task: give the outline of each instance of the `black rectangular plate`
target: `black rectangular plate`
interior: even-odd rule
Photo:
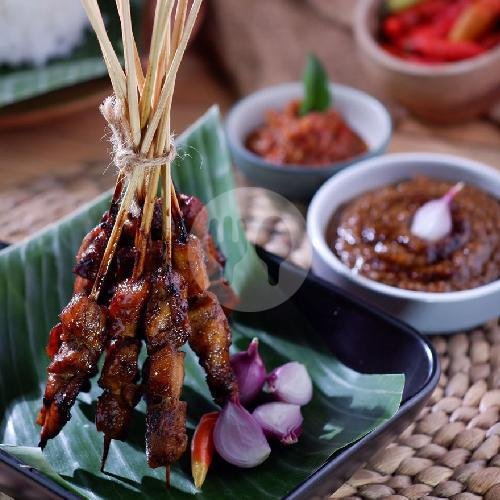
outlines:
[[[351,445],[333,454],[327,462],[294,490],[288,494],[286,498],[295,500],[330,494],[343,484],[351,475],[377,451],[387,445],[415,419],[436,386],[440,375],[438,358],[432,346],[417,331],[315,276],[310,274],[296,293],[289,301],[302,312],[338,359],[356,371],[370,374],[405,373],[405,384],[401,406],[395,415],[375,430]],[[0,451],[0,490],[16,492],[16,498],[38,499],[77,498],[37,471],[27,467],[8,454]],[[278,273],[303,274],[303,270],[259,248],[259,256],[267,264],[271,278],[277,280]],[[279,315],[281,310],[289,304],[285,303],[267,314]]]

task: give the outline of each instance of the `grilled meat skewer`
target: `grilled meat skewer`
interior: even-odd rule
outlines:
[[[109,210],[104,213],[99,224],[88,232],[82,241],[76,256],[76,263],[72,271],[79,277],[89,281],[85,284],[90,283],[90,289],[96,277],[103,254],[114,225],[119,207],[119,201],[121,193],[123,187],[121,178],[117,182]],[[82,291],[84,281],[76,279],[75,289]]]
[[[202,293],[207,290],[210,285],[204,259],[204,253],[199,239],[194,234],[189,234],[185,241],[179,241],[174,242],[172,259],[174,268],[182,275],[187,285],[189,297]]]
[[[226,261],[225,257],[215,243],[209,231],[208,216],[208,212],[201,200],[194,196],[187,195],[179,193],[179,203],[186,226],[187,230],[193,233],[200,241],[205,254],[205,260],[207,272],[210,282],[210,289],[217,297],[227,316],[233,311],[239,302],[239,299],[224,276],[224,269]]]
[[[48,376],[46,387],[43,399],[43,406],[36,421],[42,426],[40,448],[44,448],[48,440],[56,436],[70,418],[70,411],[80,390],[97,371],[97,364],[105,345],[105,334],[106,318],[103,308],[90,298],[83,295],[74,295],[72,299],[62,312],[60,316],[60,324],[52,329],[49,341],[48,352],[51,356],[51,362],[47,368]]]
[[[209,281],[200,241],[194,234],[190,233],[185,241],[178,237],[174,243],[173,262],[174,266],[182,275],[188,284],[189,312],[189,320],[191,327],[191,335],[188,341],[190,346],[198,356],[201,365],[206,373],[208,386],[214,399],[218,404],[223,405],[227,399],[237,395],[238,390],[235,376],[230,363],[229,349],[231,344],[231,333],[227,318],[216,295],[208,290],[209,286]],[[176,233],[180,234],[178,227],[180,222],[183,222],[182,214],[178,214],[175,224]]]
[[[166,269],[159,269],[152,280],[152,291],[145,315],[145,337],[149,356],[144,369],[145,397],[147,405],[146,424],[146,449],[149,466],[153,468],[167,466],[167,479],[170,465],[177,461],[184,452],[187,445],[186,422],[186,403],[180,400],[184,377],[184,353],[178,350],[188,340],[190,333],[188,318],[187,286],[182,276],[177,272]]]
[[[228,399],[237,395],[238,390],[236,380],[230,362],[229,348],[231,344],[231,333],[227,318],[218,301],[217,297],[211,292],[207,291],[202,294],[189,298],[189,319],[191,327],[191,336],[189,340],[189,345],[198,356],[200,363],[205,370],[209,387],[215,402],[222,406]]]
[[[141,341],[137,334],[137,330],[141,319],[150,288],[148,281],[144,279],[137,280],[129,278],[118,285],[108,307],[108,337],[110,341],[101,373],[99,384],[104,390],[97,403],[96,416],[96,429],[104,433],[104,448],[101,466],[101,471],[104,467],[111,440],[116,439],[123,440],[126,436],[132,416],[133,411],[141,396],[140,386],[136,383],[139,377],[138,359],[141,347]]]

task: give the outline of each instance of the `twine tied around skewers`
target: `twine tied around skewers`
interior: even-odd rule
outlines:
[[[141,169],[146,170],[164,165],[169,164],[173,161],[176,155],[176,149],[173,137],[170,138],[169,146],[169,150],[167,154],[150,158],[138,152],[134,151],[132,137],[128,120],[127,121],[125,106],[123,100],[113,95],[107,97],[100,106],[100,111],[107,122],[111,132],[111,136],[110,140],[113,150],[113,162],[119,171],[128,177],[135,169]]]

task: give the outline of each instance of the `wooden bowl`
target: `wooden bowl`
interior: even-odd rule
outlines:
[[[500,47],[495,48],[480,56],[454,63],[428,65],[405,61],[390,54],[381,47],[375,38],[379,24],[379,16],[382,0],[360,0],[357,5],[354,27],[355,36],[363,63],[370,76],[391,97],[419,118],[436,123],[450,123],[470,119],[487,111],[495,102],[500,100]]]

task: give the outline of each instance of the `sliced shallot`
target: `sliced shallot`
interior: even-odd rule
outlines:
[[[289,362],[277,368],[268,376],[267,381],[266,391],[273,394],[280,401],[302,406],[307,404],[311,401],[313,391],[312,382],[307,370],[303,364],[296,362]]]
[[[231,364],[238,382],[240,400],[243,405],[247,405],[255,399],[262,389],[266,379],[266,369],[258,350],[259,343],[257,338],[254,338],[246,351],[240,352],[231,357]]]
[[[450,206],[451,202],[456,195],[464,188],[464,182],[459,182],[448,191],[443,197],[429,201],[420,207],[415,213],[411,226],[411,232],[416,236],[428,242],[435,242],[445,237],[451,233],[453,224]]]
[[[214,429],[214,444],[217,451],[222,458],[228,462],[239,467],[246,468],[254,467],[260,464],[266,460],[270,454],[271,450],[261,427],[254,417],[237,401],[233,401],[229,400],[225,405],[220,414]]]
[[[288,445],[296,443],[302,431],[303,418],[301,412],[300,406],[294,404],[279,402],[271,402],[257,407],[254,411],[253,415],[262,428],[266,436],[276,438],[283,444]]]

